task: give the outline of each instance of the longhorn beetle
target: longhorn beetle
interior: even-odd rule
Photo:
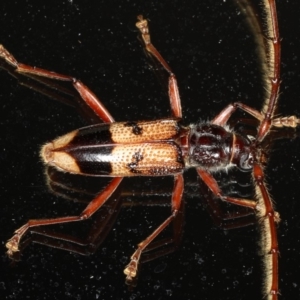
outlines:
[[[137,247],[124,271],[129,281],[136,277],[139,261],[142,253],[151,243],[174,219],[179,214],[184,186],[183,173],[186,168],[195,168],[199,176],[215,196],[223,201],[252,209],[259,219],[262,229],[266,284],[264,292],[268,299],[277,300],[279,291],[278,282],[278,246],[276,224],[279,220],[279,214],[275,211],[264,181],[264,171],[265,153],[262,145],[270,133],[271,129],[285,127],[296,128],[300,122],[296,116],[284,117],[274,117],[280,87],[280,56],[281,44],[279,33],[275,0],[264,0],[265,25],[262,29],[263,34],[264,64],[266,78],[266,98],[261,112],[240,102],[231,103],[209,122],[200,122],[185,126],[180,121],[182,117],[181,102],[175,75],[168,64],[151,42],[147,20],[140,15],[136,24],[147,52],[168,74],[168,90],[172,116],[168,118],[150,121],[126,122],[116,122],[102,103],[87,86],[75,78],[20,63],[0,44],[0,57],[15,68],[16,72],[29,76],[44,77],[54,80],[71,82],[83,100],[94,112],[103,123],[75,130],[44,145],[41,150],[41,156],[45,164],[66,172],[91,176],[101,176],[112,177],[111,181],[101,194],[95,197],[79,216],[60,217],[52,219],[30,220],[16,231],[14,235],[6,244],[10,256],[19,251],[19,243],[24,234],[32,227],[71,222],[87,219],[101,207],[117,188],[125,176],[174,176],[174,187],[171,199],[172,209],[171,215],[144,240]],[[236,167],[244,171],[252,171],[256,192],[256,199],[247,199],[228,196],[223,193],[213,175],[217,171],[227,170],[232,167]],[[238,108],[258,120],[257,132],[253,135],[242,134],[228,128],[227,123],[230,117]],[[256,17],[251,18],[252,25],[258,24]],[[251,6],[244,7],[251,15]]]

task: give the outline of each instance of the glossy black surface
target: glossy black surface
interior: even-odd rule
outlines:
[[[130,293],[125,285],[123,271],[136,244],[169,215],[170,207],[129,207],[122,209],[114,227],[97,252],[92,256],[85,257],[35,244],[24,249],[21,261],[12,266],[5,253],[5,243],[15,230],[29,219],[79,214],[84,205],[64,200],[49,193],[45,182],[44,169],[39,157],[39,149],[42,144],[69,131],[90,124],[89,120],[79,116],[77,111],[18,84],[14,78],[0,71],[1,129],[1,250],[0,294],[3,299],[219,299],[260,299],[261,280],[260,259],[257,254],[258,234],[254,227],[225,231],[215,227],[202,203],[199,189],[192,189],[192,196],[186,195],[185,224],[181,247],[174,253],[143,265],[137,287]],[[79,78],[95,92],[118,122],[169,117],[168,97],[148,66],[135,30],[136,15],[141,14],[149,18],[153,42],[171,66],[178,80],[183,106],[185,123],[210,120],[229,103],[238,100],[256,108],[262,105],[260,77],[255,60],[256,54],[249,30],[243,23],[240,14],[231,1],[98,1],[96,5],[85,1],[52,1],[46,2],[5,0],[1,2],[0,41],[19,61]],[[281,299],[297,299],[299,295],[300,204],[299,139],[277,141],[272,148],[269,165],[266,170],[268,186],[282,220],[279,226]],[[299,92],[299,2],[278,1],[279,21],[282,40],[282,77],[281,97],[278,113],[284,115],[295,114],[300,116]],[[135,193],[141,188],[157,192],[160,186],[172,188],[172,178],[156,179],[143,178],[135,183]],[[196,178],[194,172],[187,172],[188,178]],[[82,228],[77,224],[76,231]]]

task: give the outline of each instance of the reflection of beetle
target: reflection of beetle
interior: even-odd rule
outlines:
[[[169,74],[169,96],[173,118],[151,121],[115,123],[113,118],[92,92],[79,81],[71,77],[32,67],[17,62],[13,56],[0,45],[0,55],[20,73],[46,77],[57,80],[70,81],[86,103],[105,124],[96,125],[73,131],[45,145],[41,153],[45,163],[67,172],[87,175],[115,177],[100,195],[95,198],[79,216],[40,220],[31,220],[18,230],[6,245],[10,255],[17,251],[21,237],[30,227],[76,221],[88,218],[106,201],[119,185],[124,176],[159,176],[172,175],[176,179],[172,199],[172,214],[146,239],[140,243],[125,271],[128,280],[135,277],[141,253],[164,228],[177,216],[180,209],[183,190],[183,172],[186,168],[194,167],[201,178],[215,195],[225,201],[253,209],[263,221],[264,248],[267,279],[266,293],[271,295],[272,299],[277,299],[278,289],[278,249],[275,223],[279,217],[274,211],[270,197],[265,187],[262,163],[265,158],[260,146],[272,127],[296,127],[299,120],[294,117],[273,119],[279,89],[280,43],[275,5],[273,0],[266,9],[267,17],[265,28],[266,36],[271,37],[265,49],[267,60],[268,96],[262,113],[241,103],[235,103],[228,106],[209,123],[202,123],[185,127],[178,122],[182,116],[180,100],[175,76],[168,65],[151,43],[148,28],[147,21],[140,16],[137,25],[141,33],[146,49],[151,56],[158,61]],[[226,169],[234,165],[244,170],[253,169],[254,182],[256,183],[257,201],[231,197],[223,195],[211,173]],[[238,107],[256,118],[260,123],[256,136],[247,137],[227,129],[226,124],[231,115]],[[253,16],[252,22],[258,22]]]

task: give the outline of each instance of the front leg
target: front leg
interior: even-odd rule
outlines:
[[[237,198],[226,196],[224,195],[219,187],[217,182],[211,174],[203,169],[197,168],[197,172],[200,177],[208,187],[213,193],[215,196],[226,202],[241,206],[247,207],[251,209],[255,210],[257,206],[257,202],[256,201],[242,198]]]
[[[263,118],[264,118],[263,114],[258,111],[257,110],[239,102],[234,103],[227,106],[212,120],[212,124],[223,126],[226,124],[231,116],[236,110],[238,108],[253,116],[256,119],[261,122],[262,122]],[[286,117],[280,117],[272,119],[271,123],[271,127],[272,126],[279,128],[286,127],[292,128],[295,128],[300,125],[300,119],[293,115],[292,116]]]

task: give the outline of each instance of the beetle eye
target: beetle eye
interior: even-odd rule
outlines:
[[[253,157],[251,153],[246,153],[242,155],[241,155],[238,167],[241,171],[245,171],[246,172],[252,169],[253,167]]]

